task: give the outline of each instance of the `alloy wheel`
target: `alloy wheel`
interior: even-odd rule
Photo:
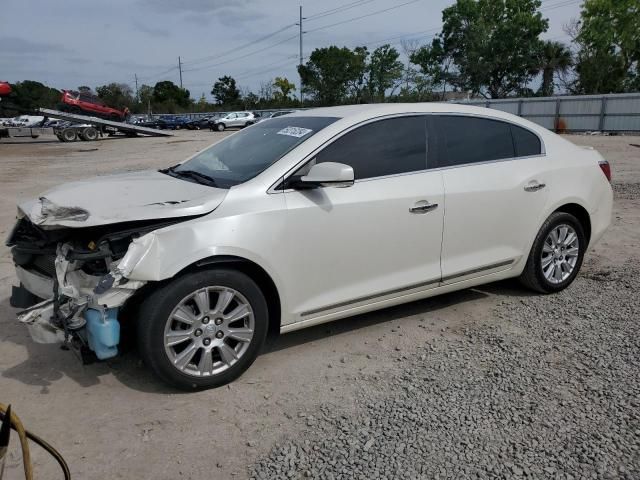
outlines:
[[[544,242],[541,255],[541,263],[542,271],[547,281],[553,284],[560,284],[569,278],[573,272],[579,257],[580,247],[578,236],[574,228],[566,224],[561,224],[554,227],[547,236]]]
[[[255,321],[253,309],[247,299],[240,293],[232,288],[212,286],[197,290],[184,298],[173,310],[166,322],[164,333],[164,345],[165,351],[173,366],[181,372],[190,376],[205,377],[220,374],[235,364],[247,351],[254,335]]]

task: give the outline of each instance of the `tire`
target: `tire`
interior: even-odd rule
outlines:
[[[67,128],[62,131],[61,136],[63,142],[73,142],[77,140],[77,133],[75,129],[69,128]]]
[[[83,129],[81,134],[80,135],[81,139],[83,140],[90,141],[94,141],[98,139],[98,132],[95,128],[91,127],[86,127],[88,128]]]
[[[31,135],[32,140],[33,139],[35,139],[39,138],[39,135]]]
[[[581,267],[588,242],[585,235],[583,226],[573,215],[563,212],[554,212],[543,224],[534,241],[524,270],[519,279],[524,286],[541,293],[555,293],[567,288],[575,279]],[[558,241],[554,241],[554,235]],[[566,235],[562,235],[566,231]]]
[[[172,386],[185,390],[195,390],[222,386],[239,377],[255,360],[265,340],[268,327],[268,312],[265,298],[261,290],[251,278],[237,270],[220,268],[199,271],[176,278],[153,293],[142,303],[137,326],[138,349],[144,361],[161,380]],[[224,293],[229,291],[232,297],[222,311],[226,318],[240,307],[248,309],[249,313],[229,323],[216,313],[216,305]],[[208,298],[210,306],[201,308],[203,298]],[[244,341],[235,340],[234,335],[245,335]],[[190,324],[182,322],[178,318],[191,320]],[[200,301],[196,303],[196,293]],[[171,346],[165,342],[174,342]]]
[[[225,129],[225,125],[222,123],[218,123],[216,126],[216,130],[220,132],[224,131]]]

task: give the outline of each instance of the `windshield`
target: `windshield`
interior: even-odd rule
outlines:
[[[279,118],[259,123],[241,131],[215,144],[181,165],[172,168],[163,172],[194,181],[198,179],[208,179],[208,184],[221,188],[227,188],[247,181],[262,172],[294,148],[337,119],[330,117],[292,117],[288,118]]]

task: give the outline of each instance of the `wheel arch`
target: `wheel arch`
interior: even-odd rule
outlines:
[[[553,213],[558,212],[562,212],[570,214],[577,218],[584,230],[585,236],[587,239],[587,247],[590,242],[592,230],[591,219],[589,214],[586,208],[579,204],[575,203],[567,203],[555,209]]]
[[[266,270],[258,264],[253,261],[243,257],[232,255],[216,255],[200,259],[189,265],[176,274],[177,277],[195,271],[216,266],[232,267],[251,277],[258,285],[264,294],[267,304],[269,320],[268,331],[268,336],[277,335],[280,330],[282,314],[282,306],[279,292],[275,282]]]

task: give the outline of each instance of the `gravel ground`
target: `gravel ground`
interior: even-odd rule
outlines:
[[[640,195],[640,183],[617,183],[613,185],[614,194],[615,194],[617,198],[633,199],[637,199]]]
[[[403,366],[390,378],[369,377],[370,388],[380,381],[387,383],[384,394],[375,396],[369,388],[354,399],[356,414],[335,405],[324,405],[317,411],[299,413],[306,420],[300,440],[282,442],[250,469],[251,478],[268,479],[309,477],[330,479],[411,478],[502,478],[526,476],[536,478],[640,478],[640,326],[637,320],[640,314],[640,265],[637,261],[614,272],[586,269],[571,288],[560,294],[503,300],[494,312],[495,322],[464,328],[460,335],[427,343],[403,360]]]

